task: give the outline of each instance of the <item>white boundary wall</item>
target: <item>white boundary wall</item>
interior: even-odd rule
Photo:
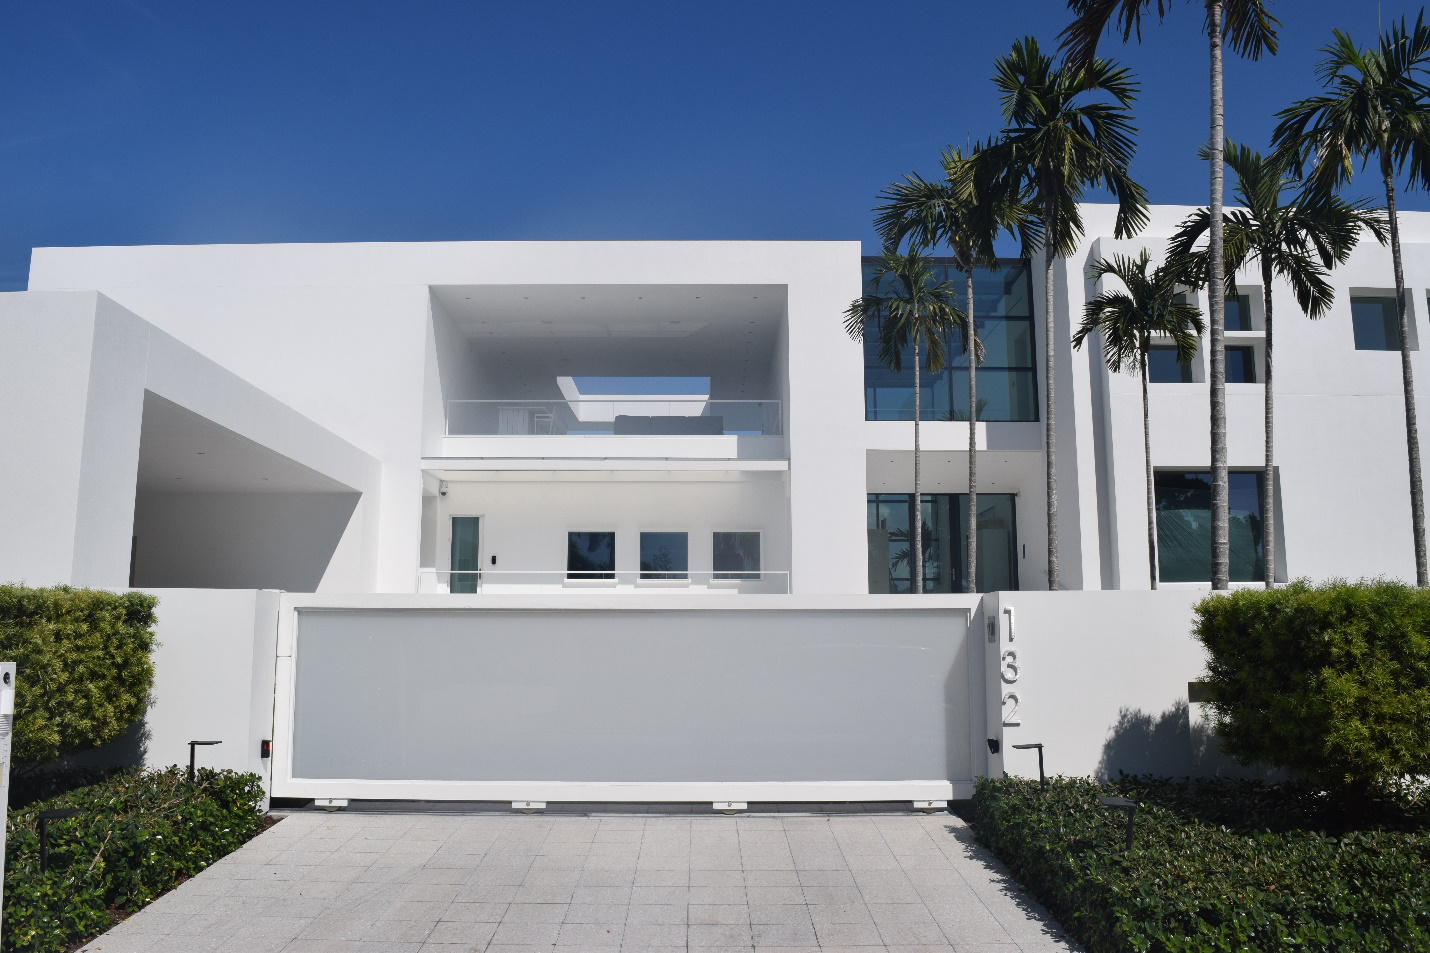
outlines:
[[[1205,651],[1191,634],[1194,606],[1209,590],[1180,588],[1160,591],[1002,592],[984,597],[985,618],[995,625],[997,651],[985,652],[987,737],[1000,740],[1000,753],[988,755],[988,772],[1037,778],[1037,751],[1012,749],[1011,745],[1043,742],[1047,774],[1117,776],[1118,770],[1171,776],[1196,775],[1224,770],[1196,748],[1202,717],[1199,705],[1188,705],[1188,682],[1199,680],[1205,671]],[[994,648],[985,626],[984,641],[988,649]],[[1014,709],[1009,695],[1017,695],[1017,714]]]

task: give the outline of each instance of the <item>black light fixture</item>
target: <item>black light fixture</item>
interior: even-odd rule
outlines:
[[[1127,810],[1125,845],[1126,850],[1131,851],[1133,835],[1133,821],[1137,807],[1137,803],[1121,796],[1100,796],[1096,799],[1104,807]]]
[[[1001,745],[999,740],[994,738],[988,738],[987,743],[988,749],[991,754],[999,754]]]
[[[79,816],[82,812],[77,809],[52,809],[39,812],[38,817],[40,848],[40,869],[42,874],[48,871],[48,823],[52,820],[68,819]]]
[[[188,743],[190,751],[188,774],[188,782],[193,783],[196,777],[195,764],[195,750],[197,746],[211,746],[223,743],[217,740],[193,740]]]
[[[1044,747],[1043,743],[1028,743],[1024,744],[1016,744],[1011,747],[1018,750],[1037,749],[1038,755],[1038,761],[1040,790],[1045,790],[1046,784],[1044,769],[1043,751]]]

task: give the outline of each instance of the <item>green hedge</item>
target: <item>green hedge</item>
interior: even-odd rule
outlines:
[[[1399,829],[1364,830],[1333,839],[1317,831],[1290,828],[1294,822],[1319,810],[1318,798],[1306,789],[1230,781],[1177,784],[1127,778],[1108,786],[1085,779],[1056,779],[1042,792],[1036,781],[1009,778],[978,781],[973,804],[977,836],[1091,953],[1135,951],[1236,951],[1251,950],[1430,951],[1430,828],[1423,817],[1403,816]],[[1120,793],[1138,802],[1132,851],[1124,848],[1125,812],[1099,806],[1096,796]]]
[[[155,598],[150,595],[57,587],[43,590],[0,584],[0,660],[17,662],[17,689],[12,758],[18,770],[112,741],[144,715],[153,678],[152,652]]]
[[[182,770],[176,767],[164,771],[132,772],[11,813],[7,834],[3,921],[3,952],[58,953],[108,928],[116,917],[136,910],[246,842],[261,830],[263,789],[258,775],[201,769],[191,786]],[[37,813],[51,808],[78,808],[83,816],[50,822],[48,873],[40,873]]]
[[[1251,589],[1212,596],[1196,605],[1195,634],[1208,651],[1207,687],[1217,735],[1224,750],[1240,759],[1276,764],[1357,802],[1406,775],[1430,774],[1430,591],[1385,581],[1315,585],[1301,581],[1273,590]]]

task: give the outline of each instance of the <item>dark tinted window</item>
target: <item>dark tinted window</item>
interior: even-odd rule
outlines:
[[[713,536],[713,567],[715,579],[758,579],[760,574],[760,534],[756,532],[715,532]]]
[[[683,532],[641,532],[640,537],[640,561],[641,579],[686,579],[688,574],[688,535]]]
[[[1400,350],[1398,317],[1395,299],[1379,297],[1352,298],[1351,306],[1355,347],[1359,350]]]
[[[1180,364],[1177,359],[1177,349],[1173,346],[1153,346],[1149,348],[1148,363],[1148,378],[1150,383],[1186,383],[1193,381],[1191,364]]]
[[[1256,371],[1255,349],[1247,346],[1229,346],[1225,348],[1226,364],[1226,374],[1225,379],[1227,383],[1255,383],[1258,378]]]
[[[613,579],[615,567],[615,534],[611,532],[569,532],[568,539],[567,576],[573,578]]]
[[[1189,472],[1158,471],[1154,478],[1155,492],[1159,579],[1164,582],[1209,582],[1211,578],[1211,487],[1209,474],[1205,471]],[[1240,582],[1262,580],[1264,573],[1262,538],[1262,475],[1258,473],[1229,473],[1229,507],[1230,580]]]

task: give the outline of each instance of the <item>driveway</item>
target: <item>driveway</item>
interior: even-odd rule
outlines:
[[[954,815],[684,816],[591,816],[296,813],[82,949],[88,953],[145,953],[163,951],[243,953],[463,953],[682,953],[710,948],[710,953],[839,953],[1074,950],[1052,919],[1016,887]]]

